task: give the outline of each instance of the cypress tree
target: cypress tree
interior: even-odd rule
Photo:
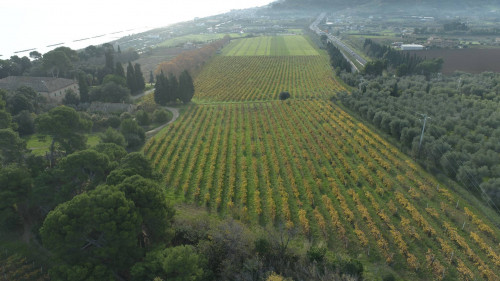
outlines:
[[[154,93],[154,97],[155,103],[160,104],[161,106],[162,102],[162,77],[163,73],[159,75],[157,75],[156,80]]]
[[[124,78],[126,78],[124,69],[121,63],[120,62],[116,62],[115,70],[115,74]]]
[[[181,93],[180,98],[183,103],[187,103],[191,101],[192,97],[194,96],[194,92],[195,92],[193,80],[188,71],[184,70],[181,74],[179,78],[179,92]]]
[[[137,93],[137,89],[136,78],[134,72],[134,68],[131,63],[132,62],[129,62],[127,68],[126,79],[127,85],[131,92],[133,94]]]
[[[153,73],[154,72],[150,71],[149,83],[151,84],[155,82],[154,78]]]
[[[177,79],[174,75],[170,73],[168,79],[168,101],[171,102],[175,102],[178,97],[179,99],[179,84]]]
[[[89,87],[84,73],[80,73],[78,77],[78,81],[80,96],[80,101],[83,102],[88,102],[89,100]]]
[[[168,81],[163,72],[162,72],[157,76],[156,81],[154,95],[154,99],[157,104],[164,105],[168,102],[167,91],[168,93]]]
[[[143,91],[145,88],[145,80],[143,74],[141,70],[140,64],[136,63],[134,66],[134,72],[136,84],[137,90],[137,92]]]
[[[114,70],[114,49],[112,45],[108,44],[109,45],[104,46],[105,50],[105,67],[109,69],[112,73]]]

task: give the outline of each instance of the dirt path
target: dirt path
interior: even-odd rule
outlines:
[[[133,96],[131,96],[132,101],[133,100],[135,100],[147,95],[154,92],[154,88],[137,95]]]

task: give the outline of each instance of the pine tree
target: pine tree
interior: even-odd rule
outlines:
[[[123,66],[122,65],[120,62],[116,62],[115,70],[115,74],[124,78],[126,78]]]
[[[169,103],[170,102],[175,102],[178,97],[179,99],[179,84],[177,79],[174,75],[170,73],[168,79],[168,94],[167,94]]]
[[[137,92],[143,91],[145,88],[145,80],[143,74],[141,70],[140,64],[136,63],[134,66],[134,72],[136,84],[137,90]]]
[[[133,94],[137,93],[137,89],[136,78],[134,72],[134,68],[131,63],[132,62],[129,62],[127,67],[127,71],[126,76],[127,85],[131,92]]]
[[[183,103],[187,103],[191,101],[191,100],[194,95],[195,90],[194,88],[194,84],[192,78],[187,70],[184,70],[181,74],[179,78],[179,85],[180,99]]]

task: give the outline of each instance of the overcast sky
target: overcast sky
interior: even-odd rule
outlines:
[[[60,43],[122,30],[152,28],[165,26],[174,23],[226,12],[232,9],[239,9],[265,5],[274,0],[247,0],[243,1],[233,0],[142,0],[134,2],[129,1],[103,0],[88,0],[78,1],[56,0],[0,0],[0,49],[1,59],[7,59],[15,51],[34,48],[40,48],[52,44]]]

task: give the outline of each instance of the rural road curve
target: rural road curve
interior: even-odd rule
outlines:
[[[152,130],[146,132],[146,138],[148,139],[155,135],[157,133],[166,126],[175,121],[179,116],[179,112],[177,108],[164,106],[161,108],[164,108],[172,112],[173,116],[171,120],[164,124]]]
[[[179,111],[177,108],[165,106],[161,107],[164,108],[172,112],[173,116],[171,120],[164,124],[152,130],[146,132],[146,138],[148,139],[152,137],[162,129],[166,126],[175,121],[179,116]],[[150,90],[146,91],[138,95],[134,96],[131,97],[132,101],[142,97],[152,93],[154,92],[154,88]]]

